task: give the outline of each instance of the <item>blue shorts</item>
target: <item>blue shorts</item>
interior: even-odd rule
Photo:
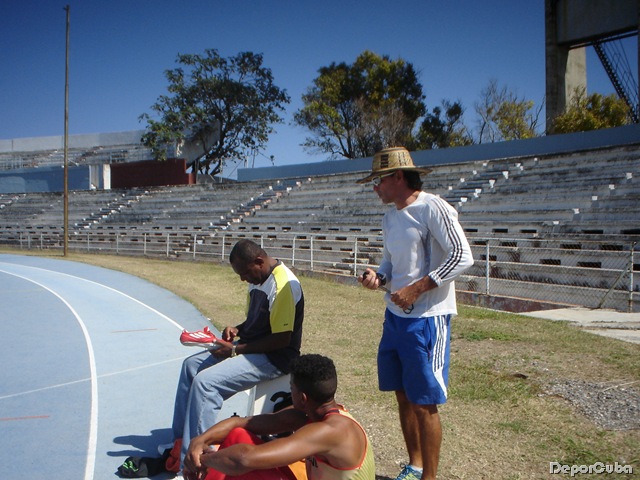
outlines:
[[[387,309],[385,313],[385,319],[382,336],[378,351],[378,367],[379,389],[383,391],[392,391],[403,390],[411,403],[419,405],[432,405],[446,403],[447,393],[450,346],[450,323],[451,315],[442,315],[433,317],[409,318],[396,316]]]

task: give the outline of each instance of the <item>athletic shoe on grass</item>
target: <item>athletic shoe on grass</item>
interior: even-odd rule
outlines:
[[[396,480],[420,480],[422,476],[422,472],[413,468],[409,465],[405,465],[400,473],[396,478]]]

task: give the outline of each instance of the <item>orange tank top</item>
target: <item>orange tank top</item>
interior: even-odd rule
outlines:
[[[359,427],[365,437],[366,445],[364,454],[358,465],[351,468],[344,469],[335,467],[323,460],[315,456],[311,456],[305,460],[308,480],[375,480],[375,464],[373,452],[368,437],[362,427],[341,405],[339,409],[330,410],[321,421],[323,421],[330,415],[338,414],[350,419]]]

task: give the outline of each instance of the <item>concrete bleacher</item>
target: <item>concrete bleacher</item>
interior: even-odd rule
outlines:
[[[618,209],[614,205],[619,197],[627,199],[630,193],[638,190],[637,180],[640,161],[640,155],[637,148],[620,147],[574,154],[550,156],[543,158],[519,159],[521,170],[493,188],[484,190],[472,200],[459,205],[462,220],[472,233],[529,233],[541,234],[574,233],[594,233],[593,226],[594,221],[599,223],[598,232],[605,234],[633,234],[629,225],[638,220],[638,211],[634,205]],[[609,201],[611,206],[607,214],[595,216],[600,209],[605,213]]]
[[[606,234],[635,234],[640,208],[638,183],[640,155],[635,149],[624,147],[566,155],[512,159],[433,166],[430,174],[424,177],[425,189],[446,199],[459,211],[462,225],[469,234],[529,234],[590,233],[596,230]],[[287,187],[273,182],[243,182],[226,185],[203,185],[155,188],[133,192],[72,192],[69,199],[71,224],[79,228],[97,228],[109,225],[186,227],[195,229],[222,228],[240,232],[362,232],[378,235],[381,218],[387,207],[382,205],[370,185],[355,184],[362,172],[288,179]],[[60,225],[62,200],[59,194],[4,195],[0,200],[0,224],[9,226]]]
[[[379,228],[380,218],[384,210],[370,186],[356,184],[355,181],[362,176],[351,174],[343,174],[300,179],[294,179],[294,186],[260,210],[243,219],[241,223],[230,225],[228,230],[235,231],[271,232],[276,231],[313,232],[359,231],[363,228]]]
[[[516,295],[537,295],[555,302],[568,295],[576,301],[615,281],[626,261],[630,247],[640,234],[640,146],[636,145],[543,156],[529,156],[433,165],[431,173],[423,177],[425,190],[443,197],[456,208],[473,249],[477,264],[461,281],[459,286],[477,292],[487,268],[492,272],[491,288],[493,294]],[[143,245],[146,254],[222,256],[238,238],[254,238],[285,259],[295,251],[295,265],[348,276],[382,261],[381,219],[389,206],[382,205],[371,185],[356,184],[367,172],[348,172],[282,179],[251,181],[224,184],[163,187],[122,191],[76,191],[69,195],[69,216],[73,239],[88,248],[126,253]],[[62,194],[0,194],[0,241],[7,243],[30,242],[43,246],[59,246],[62,221]],[[536,241],[564,236],[574,239],[545,249],[538,249]],[[606,246],[594,246],[593,241],[600,238],[608,242]],[[625,294],[618,285],[610,298]],[[491,251],[487,257],[485,246],[491,242]]]
[[[153,158],[153,153],[151,149],[142,145],[140,139],[145,130],[135,130],[134,131],[75,135],[69,136],[67,147],[67,159],[70,165],[105,164],[147,160]],[[0,170],[7,170],[62,165],[64,161],[64,138],[60,136],[48,137],[21,138],[5,140],[0,140]],[[172,150],[169,155],[175,155]]]
[[[446,198],[459,212],[462,226],[470,236],[544,237],[549,235],[601,233],[605,235],[621,236],[625,243],[628,236],[638,234],[637,228],[640,224],[640,204],[636,200],[640,191],[635,183],[640,163],[638,151],[624,147],[569,155],[508,159],[439,166],[434,166],[432,172],[424,177],[425,189]],[[356,254],[373,265],[381,260],[380,222],[387,207],[382,205],[370,185],[357,185],[354,181],[364,175],[355,173],[320,176],[307,179],[277,201],[239,223],[229,227],[228,231],[270,235],[285,232],[302,234],[329,235],[330,241],[325,248],[335,250],[351,260]],[[611,265],[607,251],[586,252],[583,248],[580,256],[595,257],[580,260],[580,265],[572,263],[573,253],[546,254],[516,262],[507,258],[492,258],[504,263],[503,271],[512,281],[521,276],[531,283],[544,283],[563,275],[567,287],[594,288],[599,285],[581,285],[580,280],[588,267],[598,272],[599,284],[613,281],[621,264]],[[363,246],[349,246],[351,239],[346,234],[357,235]],[[346,261],[343,267],[352,272],[354,263]],[[485,268],[480,261],[475,269]],[[343,236],[333,241],[335,234]],[[567,274],[567,268],[577,269]],[[534,266],[524,268],[529,262]]]
[[[19,227],[23,226],[38,225],[42,224],[38,217],[49,212],[53,212],[57,210],[59,205],[62,205],[62,196],[54,193],[38,193],[36,194],[21,194],[9,195],[5,194],[0,204],[0,218],[3,225]]]
[[[625,147],[570,155],[512,159],[437,166],[424,179],[425,189],[443,197],[459,210],[462,224],[469,234],[529,234],[588,233],[593,227],[592,222],[600,222],[602,233],[613,234],[629,234],[629,225],[638,219],[636,205],[632,200],[640,163],[637,151]],[[385,210],[370,185],[358,185],[354,182],[363,175],[351,173],[313,177],[299,182],[299,186],[241,223],[230,228],[240,231],[315,231],[348,230],[353,227],[361,229],[379,225]]]

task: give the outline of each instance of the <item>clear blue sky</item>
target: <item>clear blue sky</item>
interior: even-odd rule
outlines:
[[[474,127],[474,104],[491,78],[538,105],[543,101],[545,86],[544,43],[544,0],[321,0],[33,0],[2,0],[0,7],[0,135],[1,139],[60,135],[64,134],[65,5],[70,5],[70,75],[69,134],[115,132],[145,128],[137,119],[166,91],[165,70],[174,68],[177,53],[201,53],[208,48],[217,48],[224,57],[248,50],[264,54],[264,65],[272,70],[277,86],[286,89],[292,100],[285,114],[286,124],[278,125],[263,156],[256,157],[255,166],[271,165],[267,157],[274,154],[276,166],[325,160],[322,156],[310,155],[300,147],[306,131],[290,125],[295,111],[301,107],[301,97],[318,73],[318,69],[333,62],[352,62],[365,49],[411,62],[419,72],[429,110],[445,99],[460,100],[466,109],[465,124]],[[588,92],[613,93],[613,89],[591,48],[587,55]],[[636,49],[626,51],[636,75]],[[633,47],[636,38],[626,43]]]

